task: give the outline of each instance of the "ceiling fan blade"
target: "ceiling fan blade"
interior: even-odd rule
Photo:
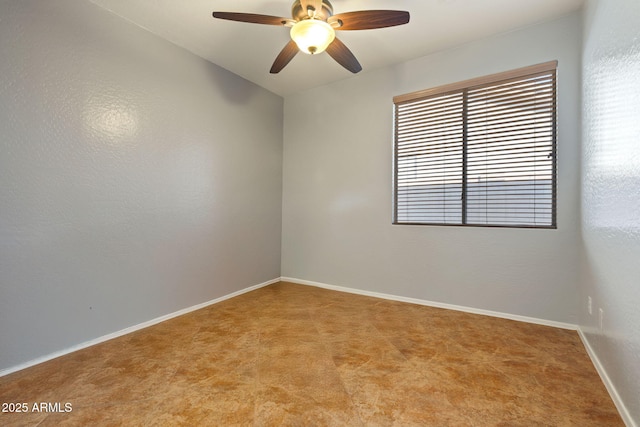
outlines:
[[[310,7],[311,8],[315,11],[321,11],[322,9],[322,0],[301,0],[300,2],[303,10],[307,11]]]
[[[277,57],[274,62],[270,70],[270,74],[275,74],[280,72],[296,55],[300,51],[297,45],[292,39],[282,50]]]
[[[337,62],[345,68],[351,72],[355,74],[362,70],[362,67],[356,58],[350,50],[336,37],[333,42],[328,46],[326,50],[329,55]]]
[[[363,11],[350,12],[333,15],[328,21],[329,23],[340,22],[343,24],[334,28],[337,30],[361,30],[382,28],[406,24],[410,19],[410,14],[406,11],[384,10],[367,10]]]
[[[213,12],[213,17],[216,18],[228,20],[241,22],[261,24],[282,26],[288,23],[292,19],[288,18],[274,16],[258,14],[246,13],[224,12]]]

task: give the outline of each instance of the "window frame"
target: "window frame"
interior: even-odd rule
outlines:
[[[543,63],[445,85],[396,96],[393,98],[394,108],[393,171],[393,225],[446,226],[479,227],[510,228],[550,229],[557,229],[557,190],[558,184],[557,157],[557,133],[558,111],[557,76],[558,60]],[[399,152],[398,129],[398,106],[448,94],[463,93],[467,91],[516,80],[552,73],[553,85],[552,106],[551,135],[551,223],[540,225],[534,224],[466,223],[468,194],[463,193],[467,186],[466,180],[468,168],[466,160],[468,149],[465,141],[462,146],[462,155],[463,159],[460,164],[462,179],[466,181],[462,185],[461,198],[461,213],[459,222],[422,222],[398,221],[398,162]],[[468,126],[467,118],[464,114],[461,122],[463,127]],[[466,94],[463,108],[466,112],[467,105]]]

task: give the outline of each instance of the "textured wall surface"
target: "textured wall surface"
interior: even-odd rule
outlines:
[[[68,0],[0,1],[0,370],[8,368],[130,326],[279,277],[280,273],[282,126],[283,99],[166,42],[86,1]]]
[[[472,43],[389,68],[366,72],[353,78],[285,98],[283,225],[282,275],[330,284],[571,323],[577,322],[577,301],[579,229],[579,181],[580,15],[572,15],[559,20]],[[542,230],[392,225],[392,184],[393,96],[555,59],[559,60],[559,184],[558,230]]]
[[[582,222],[585,253],[581,307],[581,327],[628,410],[630,417],[640,424],[640,85],[640,3],[636,0],[602,0],[589,2],[585,15],[583,66],[584,90],[583,139],[583,218]],[[588,313],[587,300],[590,295],[593,300],[593,315]],[[600,326],[599,308],[604,310],[602,330]]]

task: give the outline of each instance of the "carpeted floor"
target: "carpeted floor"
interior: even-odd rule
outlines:
[[[0,425],[41,426],[83,425],[306,426],[624,426],[622,420],[590,360],[576,332],[484,316],[372,298],[280,282],[108,342],[0,378],[0,403],[28,403],[28,413],[0,413]],[[33,412],[33,405],[43,402],[54,412]]]

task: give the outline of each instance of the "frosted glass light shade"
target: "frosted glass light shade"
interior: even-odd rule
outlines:
[[[323,52],[335,38],[335,31],[329,24],[323,21],[315,19],[306,19],[296,23],[290,30],[291,37],[296,43],[299,49],[303,52],[309,54],[315,54]]]

